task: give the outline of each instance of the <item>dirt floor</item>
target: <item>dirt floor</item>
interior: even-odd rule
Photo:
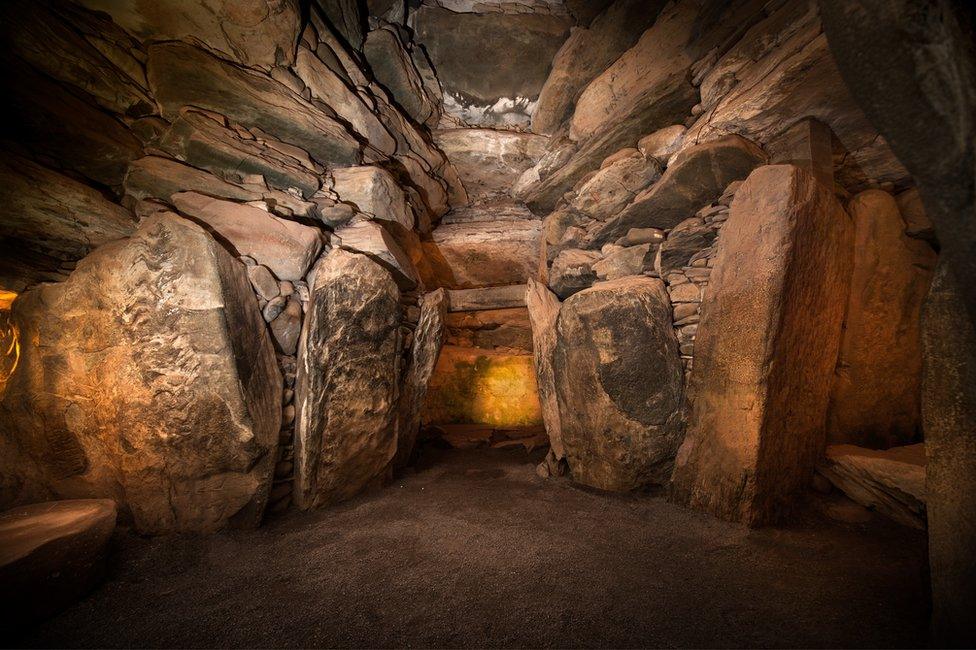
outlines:
[[[32,646],[327,647],[589,646],[612,647],[786,647],[925,646],[928,605],[924,534],[874,519],[860,524],[832,523],[811,506],[788,528],[752,531],[673,506],[656,495],[612,496],[580,490],[565,480],[545,481],[534,475],[534,456],[522,451],[428,451],[419,469],[385,489],[328,511],[287,513],[256,531],[227,532],[209,537],[140,538],[126,533],[117,534],[108,581],[89,597],[11,644]]]

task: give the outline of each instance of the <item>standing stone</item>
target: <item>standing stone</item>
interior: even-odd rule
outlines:
[[[844,330],[827,423],[828,439],[832,442],[879,448],[908,443],[917,438],[920,426],[920,390],[922,367],[921,332],[921,312],[938,256],[926,242],[905,236],[905,223],[892,196],[880,190],[869,190],[856,196],[847,206],[854,223],[854,265]]]
[[[394,463],[396,467],[403,467],[410,461],[416,442],[420,426],[420,414],[430,379],[438,360],[445,338],[445,325],[448,308],[448,295],[443,288],[424,295],[420,301],[420,317],[415,331],[410,363],[404,383],[404,388],[400,403],[400,414],[398,422],[397,449]]]
[[[557,340],[557,322],[560,306],[558,298],[542,283],[530,278],[525,295],[525,301],[532,330],[532,345],[537,382],[543,419],[550,443],[551,450],[557,460],[565,457],[556,392],[554,369],[554,356]]]
[[[667,293],[661,280],[644,277],[634,277],[601,283],[572,296],[562,305],[558,318],[554,370],[563,446],[574,481],[604,490],[625,491],[665,482],[670,474],[682,431],[682,372]]]
[[[299,365],[295,399],[297,407],[295,443],[295,502],[303,509],[326,506],[351,498],[382,477],[397,449],[396,424],[399,377],[399,357],[398,330],[401,319],[398,288],[387,270],[363,255],[335,249],[316,264],[310,300],[299,349]]]
[[[853,228],[850,218],[832,195],[810,173],[790,165],[765,166],[755,170],[737,191],[713,268],[695,343],[695,359],[691,380],[695,396],[687,436],[679,452],[672,481],[672,499],[681,503],[754,526],[776,521],[787,512],[797,492],[808,485],[825,443],[824,428],[833,368],[837,359],[852,262]]]
[[[140,533],[207,532],[229,525],[256,526],[261,520],[273,471],[280,419],[281,382],[272,346],[245,271],[203,228],[168,212],[149,216],[131,238],[103,245],[81,261],[66,282],[44,285],[20,295],[14,304],[14,318],[22,334],[21,361],[0,403],[0,481],[3,506],[49,498],[112,498]]]
[[[961,290],[957,287],[949,266],[943,259],[937,268],[923,317],[923,336],[925,355],[922,407],[927,461],[927,504],[929,539],[929,553],[934,607],[933,620],[946,638],[961,641],[976,639],[976,622],[971,614],[976,608],[976,525],[976,376],[976,330],[968,315]]]

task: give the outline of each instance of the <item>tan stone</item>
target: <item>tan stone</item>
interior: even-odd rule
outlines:
[[[523,172],[535,165],[544,154],[547,138],[534,134],[488,129],[449,129],[434,131],[434,141],[444,152],[456,169],[469,197],[474,200],[495,195],[506,194]]]
[[[695,341],[695,360],[691,379],[694,398],[687,436],[678,454],[672,481],[672,499],[728,519],[759,525],[777,520],[788,511],[797,492],[809,485],[815,464],[825,445],[825,420],[833,369],[837,358],[852,264],[853,224],[835,198],[812,175],[794,166],[760,166],[738,189],[721,240]]]
[[[558,298],[542,283],[529,278],[525,297],[532,333],[534,364],[543,419],[552,452],[557,460],[565,458],[565,450],[563,446],[559,410],[556,394],[555,378],[553,365],[557,339],[557,323],[560,306]]]
[[[920,390],[922,366],[921,335],[921,310],[928,291],[937,256],[927,243],[904,235],[906,225],[892,196],[880,190],[870,190],[857,195],[847,206],[854,223],[854,265],[843,335],[827,421],[828,439],[832,442],[882,448],[914,441],[920,429]]]
[[[441,225],[433,231],[431,240],[423,244],[441,286],[454,289],[504,285],[523,284],[535,273],[541,233],[541,222],[536,220],[479,222]]]
[[[394,222],[409,230],[413,228],[415,219],[404,192],[390,173],[380,167],[372,166],[339,168],[332,171],[333,181],[333,189],[342,201],[352,204],[358,211],[372,216],[379,220]]]

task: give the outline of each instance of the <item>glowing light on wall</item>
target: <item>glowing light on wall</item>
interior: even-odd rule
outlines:
[[[19,332],[13,321],[10,310],[12,304],[17,294],[5,291],[0,291],[0,396],[4,392],[7,382],[16,368],[20,357]]]

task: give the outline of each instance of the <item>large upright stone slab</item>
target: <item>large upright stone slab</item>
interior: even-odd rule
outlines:
[[[254,527],[260,522],[273,472],[280,420],[281,384],[273,349],[244,269],[202,227],[168,212],[149,216],[131,238],[103,245],[82,260],[66,282],[42,285],[21,295],[14,304],[14,318],[21,332],[21,359],[0,403],[0,506],[52,498],[113,498],[121,512],[142,533],[207,532],[230,524]]]
[[[976,623],[971,615],[976,608],[976,555],[972,551],[976,546],[976,393],[976,328],[969,318],[963,298],[963,290],[956,285],[949,265],[943,259],[937,268],[923,316],[924,366],[922,411],[927,461],[927,504],[929,539],[929,555],[934,605],[933,617],[945,639],[963,642],[976,639]]]
[[[687,436],[677,457],[672,483],[672,499],[730,520],[758,526],[778,520],[788,511],[797,492],[808,485],[825,444],[825,420],[833,370],[837,357],[852,265],[853,231],[852,221],[833,196],[810,173],[787,164],[757,168],[736,192],[702,307],[702,314],[695,344],[695,362],[691,380],[695,396]]]
[[[554,357],[557,341],[557,323],[560,307],[559,299],[542,283],[530,278],[525,293],[525,301],[531,326],[534,362],[542,415],[552,452],[557,460],[565,457],[555,383],[554,364]]]
[[[382,478],[397,449],[396,415],[400,376],[398,331],[401,319],[398,288],[388,271],[366,256],[336,248],[316,264],[309,305],[300,342],[296,390],[295,501],[303,509],[326,506],[348,499]]]
[[[667,293],[661,280],[644,277],[633,277],[597,284],[576,294],[563,303],[558,316],[556,346],[553,361],[563,447],[574,480],[585,485],[610,491],[627,491],[667,481],[682,432],[682,371]]]
[[[906,226],[894,197],[880,190],[869,190],[858,195],[847,205],[855,230],[854,263],[847,312],[827,423],[828,441],[878,448],[910,443],[920,434],[920,391],[922,368],[921,313],[938,256],[928,243],[905,235]]]
[[[420,315],[413,339],[409,366],[405,377],[398,421],[397,440],[397,449],[394,464],[398,467],[403,467],[409,462],[413,453],[420,427],[420,414],[429,383],[445,340],[448,305],[448,296],[446,290],[438,289],[425,295],[419,300]]]
[[[174,120],[185,106],[193,106],[220,113],[247,127],[256,126],[285,142],[302,148],[320,163],[339,166],[357,164],[361,157],[359,144],[340,123],[287,87],[265,76],[236,67],[197,48],[174,42],[149,46],[147,73],[150,86],[165,118]]]

